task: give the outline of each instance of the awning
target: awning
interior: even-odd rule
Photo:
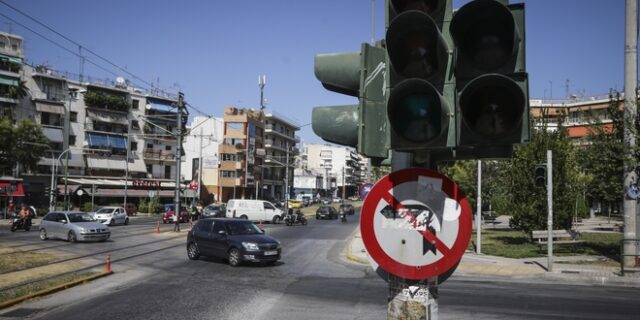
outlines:
[[[19,83],[17,78],[8,77],[6,76],[0,75],[0,84],[2,84],[10,86],[19,86]]]
[[[128,123],[126,116],[122,115],[115,114],[107,112],[102,112],[91,110],[87,110],[87,117],[103,122],[112,123],[123,124],[127,125]]]
[[[65,113],[64,106],[62,105],[46,103],[35,101],[36,106],[36,110],[39,112],[43,112],[59,114],[63,114]]]
[[[126,162],[124,159],[120,160],[100,158],[95,158],[87,157],[87,166],[90,168],[101,168],[121,170],[126,170]]]
[[[23,187],[23,183],[20,181],[15,181],[11,182],[7,181],[0,181],[0,196],[9,197],[14,197],[25,196]]]
[[[7,60],[10,62],[17,64],[22,64],[22,59],[17,57],[10,56],[2,54],[0,54],[0,60]]]
[[[64,141],[63,136],[62,129],[59,129],[44,127],[43,130],[44,135],[52,142],[62,142]]]
[[[165,197],[174,197],[176,191],[172,190],[161,190],[158,192],[157,190],[135,189],[127,189],[127,197],[149,197],[149,191],[154,191],[154,196]],[[120,189],[115,189],[97,188],[93,196],[104,197],[124,197],[125,193],[124,188]],[[86,190],[90,195],[91,190],[86,188]]]

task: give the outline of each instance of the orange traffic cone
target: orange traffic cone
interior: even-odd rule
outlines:
[[[107,255],[106,262],[105,271],[106,273],[110,273],[112,272],[111,267],[111,260],[110,255],[111,254]]]
[[[157,222],[156,233],[159,234],[160,232],[160,225],[158,220]]]

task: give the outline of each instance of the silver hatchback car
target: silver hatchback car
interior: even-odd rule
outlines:
[[[59,238],[70,242],[83,241],[104,241],[108,239],[111,233],[109,227],[96,221],[89,213],[81,212],[58,211],[48,213],[43,219],[40,224],[39,230],[41,239],[46,240],[50,238]]]

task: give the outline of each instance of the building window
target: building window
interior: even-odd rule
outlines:
[[[237,172],[235,171],[221,171],[221,177],[226,178],[233,178],[237,177]]]
[[[138,110],[139,106],[139,100],[134,100],[136,99],[132,100],[132,109],[134,110]]]
[[[222,154],[222,161],[237,161],[238,158],[237,155],[233,154]]]
[[[130,144],[130,150],[135,151],[137,151],[137,142],[133,142],[133,140]]]
[[[170,179],[171,177],[171,166],[165,166],[164,178],[166,179]]]
[[[167,151],[171,151],[172,149],[172,147],[170,146],[165,146],[165,150]]]
[[[149,143],[148,145],[147,143],[147,149],[153,149],[153,144]]]
[[[76,136],[74,135],[70,135],[69,138],[69,145],[72,146],[76,144]]]
[[[146,169],[147,173],[150,173],[150,175],[153,171],[153,166],[151,165],[146,165]]]
[[[70,122],[77,122],[77,117],[78,113],[74,111],[71,111],[69,117]]]
[[[138,130],[140,129],[139,122],[138,120],[131,120],[131,126],[134,130]]]
[[[244,128],[244,123],[242,122],[226,122],[226,129],[229,130],[243,130]]]

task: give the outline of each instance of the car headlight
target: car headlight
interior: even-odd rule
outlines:
[[[251,242],[242,242],[242,244],[246,251],[259,251],[259,247],[258,247],[257,243]]]

